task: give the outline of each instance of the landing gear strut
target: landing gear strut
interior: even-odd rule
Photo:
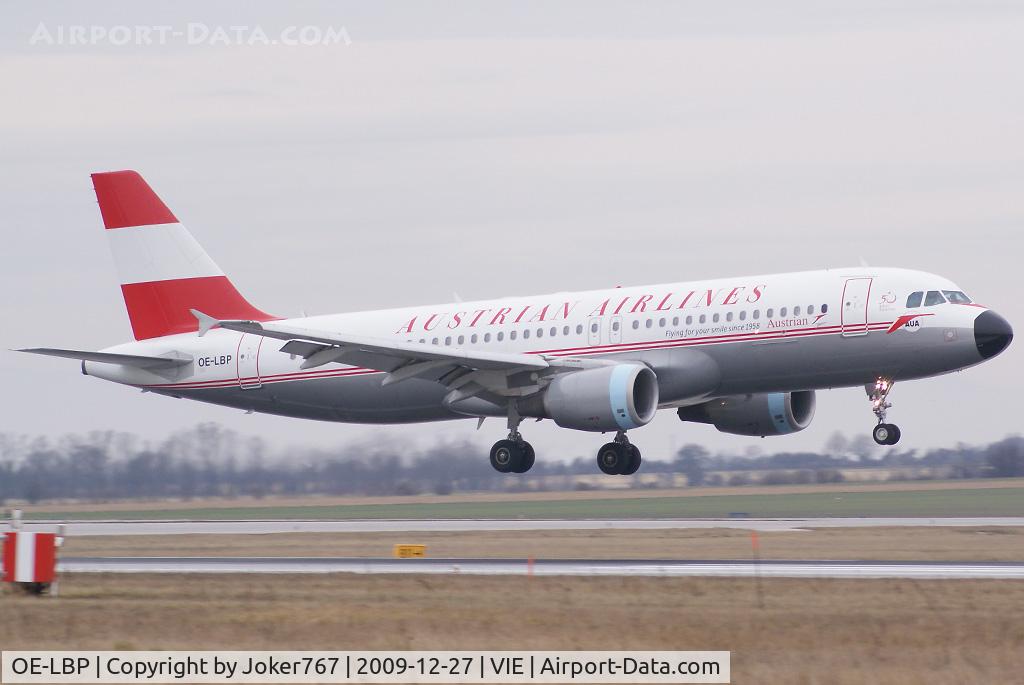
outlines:
[[[600,470],[604,473],[610,475],[633,475],[639,468],[642,461],[640,450],[629,442],[624,431],[619,431],[613,441],[602,446],[597,455],[597,463]]]
[[[490,451],[490,462],[493,468],[502,473],[524,473],[530,470],[535,462],[535,454],[533,446],[524,440],[518,431],[518,427],[522,420],[517,411],[514,402],[510,402],[508,423],[509,433],[507,439],[500,440],[493,445]]]
[[[901,434],[900,429],[894,424],[885,423],[886,412],[892,405],[886,400],[894,384],[890,379],[879,377],[874,384],[866,387],[873,411],[879,421],[872,432],[872,437],[878,445],[895,445],[900,440]]]

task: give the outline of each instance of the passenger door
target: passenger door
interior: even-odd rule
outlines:
[[[872,278],[868,277],[848,278],[844,285],[842,301],[841,320],[842,336],[849,337],[866,335],[868,331],[868,309]]]
[[[237,349],[237,358],[236,368],[239,387],[243,389],[261,388],[261,379],[259,375],[259,354],[264,337],[255,335],[243,334]]]

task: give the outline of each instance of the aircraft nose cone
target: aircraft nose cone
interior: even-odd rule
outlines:
[[[1001,316],[992,311],[985,311],[976,318],[974,325],[974,332],[977,349],[984,359],[992,358],[1002,352],[1010,343],[1013,337],[1013,332],[1009,323]]]

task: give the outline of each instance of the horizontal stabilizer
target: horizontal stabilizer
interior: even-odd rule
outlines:
[[[194,360],[190,357],[175,358],[147,356],[50,348],[29,348],[15,351],[88,361],[124,365],[144,369],[172,368],[189,364]]]

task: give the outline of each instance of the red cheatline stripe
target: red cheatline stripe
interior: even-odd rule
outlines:
[[[3,563],[3,582],[14,582],[14,577],[16,565],[15,553],[16,547],[16,539],[17,533],[13,532],[7,532],[2,545],[3,551],[2,555]]]
[[[292,380],[300,378],[306,378],[323,376],[346,375],[358,375],[376,373],[383,373],[382,371],[370,369],[351,368],[336,370],[325,370],[309,372],[300,372],[285,374],[277,374],[265,377],[259,377],[259,380],[271,382],[285,380]],[[258,377],[250,377],[242,379],[244,381],[256,381]]]
[[[91,175],[105,226],[108,229],[157,224],[177,223],[177,219],[138,173],[130,170],[96,173]]]
[[[592,349],[580,348],[584,351],[559,354],[555,354],[551,356],[586,356],[596,354],[605,354],[665,349],[693,346],[701,347],[710,345],[781,340],[797,338],[840,334],[841,330],[822,332],[815,331],[801,332],[789,332],[770,335],[746,336],[723,336],[713,339],[695,340],[689,339],[660,342],[656,344],[643,344],[639,343],[620,346],[614,349]],[[885,328],[876,326],[867,330],[881,331]]]
[[[53,582],[55,573],[55,534],[51,533],[35,533],[35,553],[33,582],[49,583]]]
[[[758,331],[747,333],[722,334],[689,338],[679,338],[654,341],[631,343],[625,343],[546,350],[539,350],[532,353],[541,354],[571,353],[578,350],[592,352],[614,351],[634,348],[638,346],[650,347],[663,346],[669,347],[678,345],[682,342],[689,344],[705,341],[720,342],[730,342],[746,339],[771,339],[781,337],[793,337],[806,331],[816,334],[823,334],[842,331],[843,326],[830,326],[812,327],[793,329],[778,329],[774,331]],[[868,330],[878,330],[878,327],[887,327],[892,322],[879,322],[865,325]],[[858,330],[864,326],[849,325],[845,328],[851,330]]]
[[[841,326],[831,326],[818,329],[797,329],[770,335],[756,334],[726,335],[684,340],[654,341],[643,343],[635,343],[612,346],[596,346],[589,348],[566,348],[562,350],[555,350],[528,352],[528,354],[550,354],[554,356],[583,356],[606,353],[654,350],[674,347],[697,346],[737,342],[769,340],[839,334],[843,331]],[[254,376],[242,378],[242,382],[259,382],[267,384],[288,381],[384,373],[378,370],[357,368],[283,373],[258,378]],[[174,384],[146,385],[151,388],[166,388],[197,389],[231,387],[240,385],[237,378]],[[892,322],[869,323],[866,330],[875,331],[885,330]]]
[[[747,340],[769,340],[790,337],[800,337],[804,335],[822,335],[842,332],[842,326],[821,327],[781,330],[767,333],[763,332],[741,333],[689,338],[681,338],[653,341],[586,347],[545,350],[533,352],[537,354],[586,354],[625,351],[635,351],[639,349],[657,349],[663,347],[670,347],[742,341]],[[867,330],[879,330],[888,326],[891,322],[868,324]],[[847,326],[851,330],[859,330],[861,327]]]
[[[278,380],[291,380],[299,378],[314,378],[320,376],[343,375],[354,375],[368,373],[381,373],[375,370],[352,368],[341,368],[341,369],[295,372],[259,377],[260,381],[267,382]],[[189,383],[189,385],[220,384],[220,383],[237,384],[238,378],[233,378]],[[256,382],[257,376],[242,377],[242,382]],[[147,386],[150,387],[178,387],[174,384],[166,384],[166,386]]]
[[[264,377],[242,377],[242,383],[254,383],[258,381],[262,383],[269,383],[296,380],[314,379],[324,377],[373,374],[384,372],[374,370],[345,368],[336,370],[303,372],[284,374],[280,374]],[[170,384],[150,385],[144,386],[151,388],[199,388],[234,387],[239,385],[239,380],[235,378],[196,382],[188,382],[180,384]]]
[[[887,330],[887,334],[890,334],[897,330],[909,322],[920,317],[932,316],[934,313],[923,313],[919,314],[912,314],[902,315],[895,320]]]

